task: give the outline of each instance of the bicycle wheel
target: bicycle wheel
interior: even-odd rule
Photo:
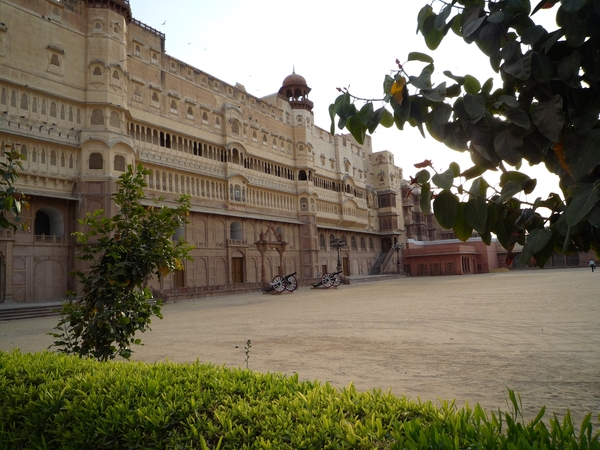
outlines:
[[[327,273],[322,276],[322,285],[327,288],[331,287],[332,286],[334,282],[334,278],[333,274],[329,273]]]
[[[341,274],[337,273],[339,274],[335,274],[333,278],[334,278],[333,285],[335,287],[339,286],[342,282],[342,278]]]
[[[287,284],[285,288],[287,291],[292,292],[295,290],[296,290],[298,284],[297,281],[296,277],[292,275],[292,276],[287,277]]]
[[[281,276],[275,276],[271,284],[272,285],[274,290],[279,293],[283,292],[286,288],[286,284],[285,279]]]

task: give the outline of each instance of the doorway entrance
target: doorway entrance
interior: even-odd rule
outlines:
[[[382,252],[385,253],[389,252],[392,246],[392,242],[391,238],[383,238],[382,241]]]
[[[237,258],[232,258],[232,279],[233,283],[244,283],[243,260],[243,258],[239,257],[235,257]]]

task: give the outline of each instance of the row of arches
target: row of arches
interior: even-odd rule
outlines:
[[[224,148],[194,140],[184,138],[152,128],[141,125],[130,123],[129,128],[129,135],[135,140],[166,148],[177,150],[186,153],[222,162],[227,162],[227,153]]]
[[[59,151],[52,149],[43,148],[39,149],[35,146],[30,146],[27,144],[15,144],[14,149],[20,153],[24,169],[35,167],[34,164],[41,165],[46,165],[72,169],[77,169],[77,152]],[[0,156],[4,155],[5,141],[1,141],[1,147]]]
[[[161,131],[138,124],[130,123],[129,128],[129,133],[131,137],[137,141],[149,143],[157,146],[176,150],[196,156],[202,157],[225,163],[225,162],[242,165],[244,168],[293,181],[297,178],[293,169],[258,158],[252,157],[244,157],[243,153],[235,147],[228,149],[211,145],[200,141],[192,140]],[[298,176],[301,176],[304,171],[300,171]]]
[[[145,176],[147,184],[149,188],[163,191],[189,195],[206,198],[225,200],[226,193],[225,184],[218,181],[211,181],[197,177],[193,177],[170,173],[165,171],[155,170],[150,174]]]
[[[10,94],[10,102],[7,88],[3,87],[0,91],[0,105],[15,109],[15,112],[20,113],[29,112],[46,116],[41,119],[53,119],[62,120],[72,124],[81,124],[81,110],[75,106],[43,98],[40,101],[37,96],[32,96],[24,91],[20,93],[13,89]]]
[[[343,192],[354,196],[360,198],[366,198],[366,191],[353,185],[349,183],[338,182],[325,179],[324,178],[315,176],[316,177],[312,177],[313,184],[317,187],[324,189],[329,190],[336,192]]]
[[[243,158],[243,164],[244,168],[257,171],[263,173],[287,179],[292,181],[295,180],[295,175],[293,170],[289,168],[256,158]]]
[[[368,251],[375,251],[374,240],[370,235],[367,239],[365,236],[359,236],[358,239],[355,235],[350,236],[350,241],[347,240],[346,235],[342,235],[341,239],[345,244],[343,248],[349,249],[357,251],[359,249],[358,245],[360,245],[360,251],[367,251],[367,241],[368,243]],[[324,233],[320,233],[319,238],[319,244],[321,250],[337,250],[332,244],[336,237],[332,234],[329,235],[329,248],[327,245],[326,237]]]

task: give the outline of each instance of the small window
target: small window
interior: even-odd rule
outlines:
[[[55,166],[57,165],[57,158],[56,153],[53,149],[50,154],[50,165]]]
[[[92,112],[90,124],[93,125],[104,125],[104,118],[103,111],[100,109],[94,109]]]
[[[55,102],[51,102],[50,109],[50,117],[57,118],[57,106]]]
[[[59,56],[56,54],[54,53],[51,55],[50,64],[54,66],[60,67],[60,63]]]
[[[239,124],[237,121],[233,121],[231,125],[231,127],[232,133],[238,135],[239,133]]]
[[[103,73],[102,69],[98,66],[96,66],[93,71],[93,75],[96,76],[102,76],[103,74]]]
[[[152,99],[151,97],[152,102],[158,103],[159,101],[159,97],[157,92],[153,92],[152,95]]]
[[[151,58],[151,63],[154,64],[158,64],[158,58],[157,53],[153,52],[152,51]]]
[[[28,106],[29,105],[28,98],[27,94],[22,94],[21,98],[20,107],[21,110],[27,110],[29,109]]]
[[[94,152],[96,153],[90,153],[89,165],[89,169],[103,169],[103,157],[101,153]]]
[[[109,123],[111,127],[119,128],[121,125],[120,116],[118,112],[112,111],[110,116],[110,120]]]
[[[133,95],[133,99],[137,101],[142,101],[142,93],[140,85],[135,84],[134,89]]]
[[[242,227],[241,223],[236,221],[236,222],[231,223],[230,228],[230,239],[235,240],[240,240],[243,238],[242,231]]]
[[[136,44],[134,48],[134,56],[140,57],[141,55],[141,49],[140,45]]]
[[[114,70],[112,74],[112,78],[115,80],[120,80],[120,78],[119,74],[117,70]]]
[[[193,119],[193,108],[190,106],[188,106],[187,111],[187,115],[189,119]]]
[[[125,163],[125,157],[121,155],[115,155],[114,162],[114,170],[117,171],[124,172],[126,164]]]

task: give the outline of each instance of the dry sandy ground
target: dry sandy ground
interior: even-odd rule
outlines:
[[[352,382],[360,390],[379,388],[422,400],[455,399],[458,406],[477,403],[489,410],[506,409],[507,387],[521,394],[526,418],[532,418],[543,405],[561,417],[569,407],[579,424],[584,413],[592,412],[597,419],[600,408],[600,273],[582,269],[525,271],[471,276],[419,277],[341,286],[337,289],[321,290],[302,288],[291,294],[277,295],[253,294],[212,298],[166,305],[163,309],[164,320],[154,320],[152,331],[141,336],[146,345],[135,349],[134,359],[146,361],[199,361],[245,367],[245,344],[251,339],[249,366],[255,371],[268,372],[298,373],[301,379],[328,381],[341,388]],[[18,347],[25,352],[45,350],[53,339],[45,334],[57,323],[57,317],[0,322],[0,351]]]

